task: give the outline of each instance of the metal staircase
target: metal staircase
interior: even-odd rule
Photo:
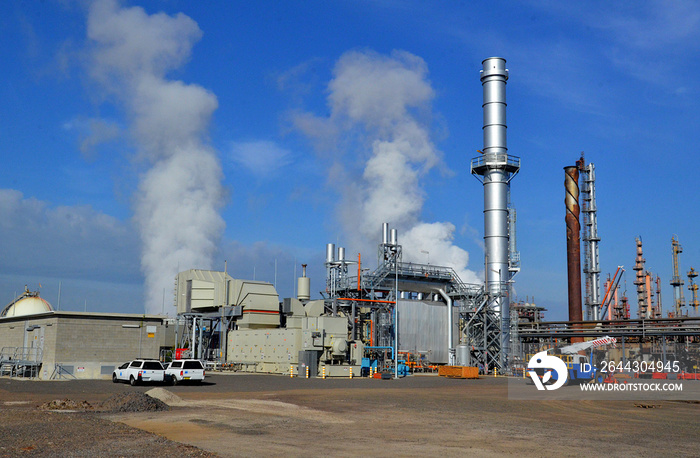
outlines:
[[[0,376],[37,378],[42,364],[43,354],[41,349],[37,347],[3,347],[0,351]]]

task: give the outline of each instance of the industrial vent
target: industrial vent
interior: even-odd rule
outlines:
[[[100,374],[103,375],[111,375],[113,372],[115,368],[115,366],[106,365],[102,365],[101,367]]]

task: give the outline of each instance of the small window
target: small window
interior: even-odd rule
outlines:
[[[173,368],[181,368],[182,366],[182,361],[175,361],[173,362],[172,362],[170,367]]]
[[[163,370],[163,368],[159,361],[146,361],[144,364],[143,368],[149,370]]]
[[[140,368],[142,364],[142,362],[140,361],[133,361],[130,365],[130,367]]]
[[[127,366],[128,368],[130,363],[128,362],[125,363],[120,366],[119,365],[119,369],[123,369],[122,370],[127,368]]]
[[[184,369],[203,369],[203,367],[200,361],[196,360],[194,361],[185,361],[184,364]]]

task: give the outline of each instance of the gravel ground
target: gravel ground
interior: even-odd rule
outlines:
[[[102,418],[97,413],[81,411],[47,411],[36,408],[15,407],[2,409],[0,431],[0,456],[6,457],[25,456],[68,457],[100,457],[129,456],[142,457],[165,456],[209,457],[215,455],[192,446],[178,443],[157,435]]]
[[[85,400],[79,401],[68,398],[52,400],[36,405],[29,401],[6,401],[0,415],[0,456],[64,456],[69,457],[124,456],[150,457],[162,455],[196,457],[217,456],[192,446],[170,441],[160,436],[102,418],[104,414],[117,413],[154,412],[171,410],[167,404],[140,391],[116,393],[104,401],[93,404]]]
[[[508,400],[506,379],[454,380],[422,375],[399,380],[298,379],[259,375],[226,375],[214,373],[204,385],[150,386],[131,386],[103,381],[38,382],[0,379],[0,456],[355,456],[383,454],[397,456],[545,456],[698,456],[700,445],[700,403],[660,401],[647,408],[625,401],[520,401]]]

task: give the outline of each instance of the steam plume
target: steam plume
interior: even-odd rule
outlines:
[[[452,244],[455,226],[448,222],[425,223],[421,221],[424,193],[419,179],[442,162],[442,156],[430,139],[429,127],[432,101],[435,94],[428,79],[427,65],[421,58],[406,52],[393,52],[390,57],[371,52],[352,51],[342,55],[334,67],[334,76],[328,86],[330,115],[326,120],[304,114],[297,118],[297,126],[309,136],[316,137],[321,132],[356,134],[359,129],[360,151],[366,151],[361,175],[354,178],[347,173],[348,167],[337,164],[331,167],[331,181],[337,183],[343,197],[339,210],[340,217],[346,232],[350,236],[358,231],[365,240],[377,241],[382,222],[389,222],[400,231],[400,240],[403,246],[404,261],[426,262],[425,252],[429,252],[430,262],[453,267],[464,281],[478,282],[476,275],[467,268],[469,256],[466,251]]]
[[[216,96],[202,87],[166,78],[169,72],[178,68],[188,60],[193,45],[203,34],[193,20],[182,14],[170,16],[163,13],[148,15],[141,7],[123,8],[115,0],[100,0],[91,5],[88,17],[88,36],[92,46],[90,74],[122,103],[130,119],[130,130],[138,152],[138,159],[149,167],[141,176],[138,192],[134,199],[135,217],[142,243],[141,267],[146,279],[146,311],[153,313],[160,312],[164,290],[166,299],[170,305],[174,277],[178,268],[211,268],[212,259],[225,225],[219,213],[223,203],[222,172],[216,153],[206,142],[206,134],[211,115],[218,105]]]

